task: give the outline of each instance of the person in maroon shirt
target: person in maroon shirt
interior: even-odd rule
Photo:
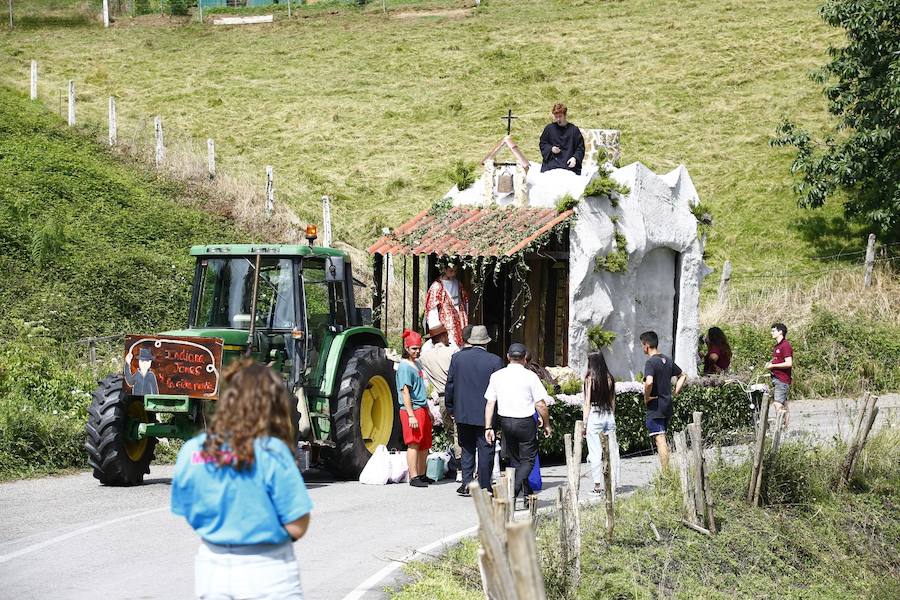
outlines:
[[[724,332],[718,327],[710,327],[705,339],[707,346],[707,351],[703,357],[703,375],[718,374],[726,372],[729,368],[732,356],[732,352]]]
[[[788,395],[792,379],[793,353],[791,345],[786,339],[787,327],[782,323],[774,323],[771,329],[771,334],[775,342],[772,352],[772,359],[763,367],[771,372],[774,391],[774,402],[776,411],[784,411],[784,425],[788,424]]]

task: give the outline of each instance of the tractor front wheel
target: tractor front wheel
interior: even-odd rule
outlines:
[[[331,457],[329,468],[339,476],[350,479],[356,479],[379,444],[390,448],[398,447],[400,434],[399,410],[397,403],[396,381],[393,364],[386,356],[383,348],[371,346],[362,346],[353,350],[342,371],[339,390],[332,407],[334,439],[337,446]]]
[[[93,394],[86,427],[86,446],[89,463],[94,469],[94,477],[105,485],[124,486],[136,485],[142,482],[144,474],[148,473],[157,440],[153,438],[135,439],[130,435],[133,423],[150,422],[141,397],[124,395],[122,374],[105,377]]]

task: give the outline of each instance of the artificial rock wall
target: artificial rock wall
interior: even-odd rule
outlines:
[[[630,188],[631,192],[614,207],[607,197],[588,197],[581,200],[571,229],[569,277],[570,291],[569,366],[584,375],[589,348],[588,329],[597,324],[617,334],[615,342],[603,351],[611,371],[617,378],[630,379],[643,370],[646,358],[642,353],[639,336],[643,331],[654,330],[659,334],[661,352],[674,356],[676,363],[690,375],[696,375],[699,328],[699,299],[701,281],[711,271],[702,263],[703,245],[697,234],[698,224],[690,209],[699,199],[686,168],[682,166],[663,176],[655,174],[642,164],[637,162],[612,171],[611,177]],[[616,227],[627,239],[628,267],[624,273],[595,272],[595,257],[614,251]],[[610,218],[613,214],[619,218],[615,224]]]

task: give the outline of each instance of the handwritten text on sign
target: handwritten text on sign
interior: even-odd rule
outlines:
[[[127,335],[125,339],[125,361],[124,372],[126,393],[139,396],[153,394],[185,395],[213,400],[218,398],[222,362],[223,340],[218,338],[201,338]]]

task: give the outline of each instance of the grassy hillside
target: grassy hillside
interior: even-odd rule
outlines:
[[[11,91],[0,88],[0,304],[3,308],[0,337],[0,479],[87,465],[83,449],[85,412],[95,381],[73,341],[89,335],[151,331],[185,324],[193,265],[187,253],[190,244],[217,240],[242,240],[229,223],[186,206],[198,199],[186,196],[186,189],[157,178],[142,167],[116,159],[91,140],[67,130],[56,118]],[[118,345],[108,351],[121,356]],[[101,373],[112,367],[100,366]]]
[[[79,119],[105,124],[107,95],[119,99],[120,140],[147,143],[152,139],[152,115],[162,115],[168,137],[205,152],[204,138],[215,137],[221,168],[250,175],[262,184],[265,164],[275,165],[277,193],[303,218],[317,219],[320,194],[332,194],[336,236],[362,246],[386,226],[395,226],[441,196],[450,185],[445,173],[457,158],[478,162],[505,130],[499,118],[511,107],[518,116],[513,133],[528,156],[538,158],[537,138],[553,101],[564,100],[576,125],[622,129],[624,161],[640,160],[661,173],[685,162],[717,221],[710,245],[712,265],[731,258],[738,274],[750,271],[783,271],[809,264],[807,258],[849,245],[858,249],[863,238],[842,222],[837,206],[815,213],[800,211],[790,187],[789,153],[766,145],[781,115],[789,115],[815,131],[825,124],[824,100],[807,72],[825,60],[826,47],[841,40],[817,18],[818,0],[714,0],[601,2],[550,0],[489,0],[476,10],[469,1],[389,2],[389,17],[381,16],[379,2],[360,10],[338,2],[320,2],[272,25],[223,28],[158,18],[124,19],[108,32],[95,25],[71,27],[26,27],[0,34],[0,82],[26,90],[29,60],[41,61],[41,98],[52,111],[63,111],[59,94],[71,77],[79,88]],[[459,9],[410,16],[410,8]]]
[[[0,291],[0,303],[4,308],[4,319],[39,320],[57,340],[183,325],[187,312],[192,265],[188,252],[190,244],[238,238],[230,224],[186,205],[197,200],[188,197],[186,189],[157,177],[142,167],[117,160],[88,138],[70,132],[51,114],[6,89],[0,89],[0,270],[4,275]]]

